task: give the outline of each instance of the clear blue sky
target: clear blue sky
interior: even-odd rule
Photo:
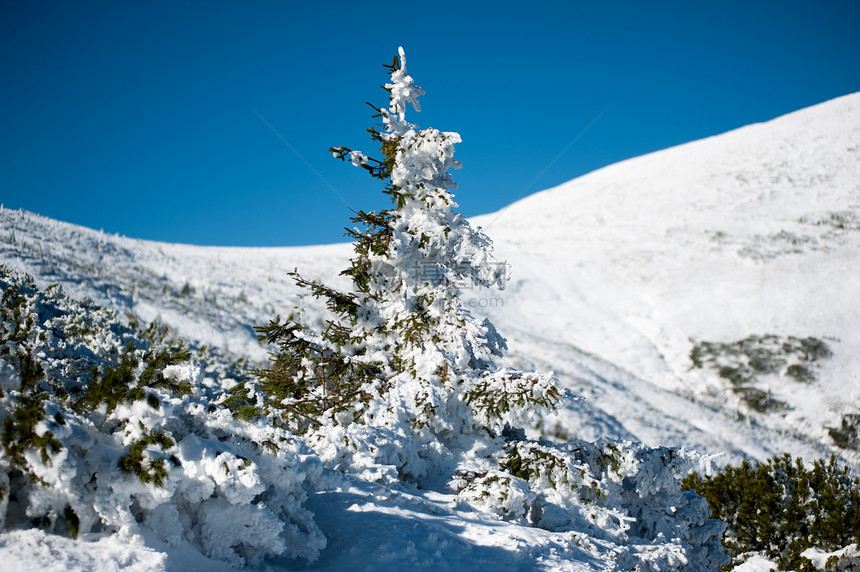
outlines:
[[[62,2],[0,1],[0,203],[125,236],[175,242],[226,245],[297,245],[340,241],[350,213],[346,204],[298,157],[297,152],[356,210],[385,207],[379,185],[360,170],[331,158],[326,149],[337,144],[375,152],[365,130],[372,122],[366,101],[385,105],[385,69],[399,45],[405,46],[409,71],[427,93],[412,123],[460,133],[457,201],[467,216],[497,210],[519,198],[623,159],[722,132],[860,90],[860,1],[591,2],[410,2],[140,1]],[[260,116],[279,132],[295,152],[269,128]]]

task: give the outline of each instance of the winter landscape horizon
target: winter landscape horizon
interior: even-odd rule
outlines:
[[[4,352],[0,357],[0,414],[4,418],[0,479],[0,557],[10,569],[83,570],[383,570],[447,568],[463,570],[710,570],[725,562],[718,548],[723,526],[681,481],[691,469],[707,474],[788,454],[809,466],[832,457],[854,477],[860,474],[860,280],[860,93],[846,95],[775,119],[616,163],[468,220],[451,210],[454,133],[420,130],[400,115],[420,94],[396,64],[391,71],[392,102],[379,138],[399,149],[388,166],[352,149],[334,148],[335,155],[387,181],[395,209],[387,220],[365,212],[355,242],[303,247],[203,247],[122,237],[24,211],[0,208]],[[829,557],[851,567],[860,556],[854,543],[804,551],[810,565],[822,569]],[[347,394],[322,382],[322,398],[294,383],[321,373],[364,382]],[[777,558],[752,550],[732,565],[746,572],[776,568]],[[256,336],[276,315],[303,328],[270,328],[268,346]],[[310,350],[325,356],[325,370],[313,365]],[[352,338],[337,338],[345,323]]]

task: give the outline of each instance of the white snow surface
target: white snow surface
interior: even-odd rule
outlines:
[[[497,328],[510,339],[511,353],[586,384],[578,393],[639,440],[727,453],[727,460],[741,456],[758,458],[785,451],[808,458],[834,453],[826,427],[839,427],[842,416],[857,413],[860,402],[860,331],[857,327],[860,308],[860,94],[852,94],[769,121],[613,165],[517,202],[501,212],[472,219],[493,238],[498,253],[512,264],[515,276],[492,312]],[[764,375],[760,385],[791,408],[778,414],[737,416],[737,400],[719,377],[694,368],[690,356],[694,340],[726,343],[764,334],[820,338],[833,352],[810,385]],[[587,416],[566,421],[588,438],[595,436]],[[857,454],[839,451],[856,466]]]
[[[551,371],[583,401],[574,401],[530,431],[594,440],[604,436],[721,454],[718,463],[765,458],[786,451],[809,460],[836,454],[858,472],[860,457],[855,449],[839,447],[832,434],[846,416],[860,414],[860,190],[860,94],[852,94],[769,121],[616,164],[516,202],[499,212],[471,219],[495,242],[497,256],[511,263],[512,277],[504,291],[467,289],[463,303],[477,314],[485,314],[508,341],[507,363],[518,369]],[[317,301],[302,296],[286,273],[297,267],[304,277],[342,287],[351,244],[286,248],[220,248],[158,243],[112,235],[22,212],[0,209],[0,263],[32,275],[41,288],[58,282],[68,294],[148,321],[159,318],[195,345],[213,345],[229,355],[262,362],[267,356],[251,328],[296,310],[314,322],[326,318]],[[613,570],[612,556],[572,534],[525,527],[455,502],[452,494],[427,490],[398,489],[352,479],[338,489],[311,494],[305,505],[328,540],[318,560],[308,567],[304,560],[265,560],[260,569],[367,570],[438,569],[477,570]],[[167,546],[158,538],[91,537],[75,541],[33,529],[0,532],[0,558],[4,570],[219,570],[227,567],[202,555],[190,545]],[[751,407],[715,368],[695,368],[690,354],[697,342],[729,343],[764,335],[824,340],[832,355],[809,366],[814,378],[801,382],[777,372],[758,375],[754,386],[784,405],[763,412]],[[766,570],[768,563],[748,561],[745,569]]]

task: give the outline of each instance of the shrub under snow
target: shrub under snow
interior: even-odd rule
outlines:
[[[326,541],[304,507],[305,488],[322,482],[322,465],[294,435],[270,425],[238,421],[228,409],[213,404],[201,372],[181,346],[155,348],[118,323],[110,312],[68,299],[55,287],[41,293],[26,276],[0,267],[3,302],[0,332],[0,421],[2,425],[2,454],[0,458],[0,527],[25,526],[33,522],[56,533],[109,532],[131,537],[147,526],[172,545],[186,540],[199,546],[203,553],[234,565],[259,562],[264,557],[278,554],[315,560]]]

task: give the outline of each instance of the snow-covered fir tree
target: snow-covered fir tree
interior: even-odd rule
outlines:
[[[504,287],[509,265],[493,258],[491,241],[457,212],[451,189],[457,188],[449,171],[461,166],[452,156],[459,134],[420,128],[406,120],[407,103],[419,110],[418,97],[424,93],[407,73],[403,49],[389,67],[390,80],[384,87],[389,94],[388,108],[375,108],[384,128],[368,130],[380,146],[380,159],[343,147],[331,148],[334,155],[364,169],[387,184],[384,191],[391,199],[392,209],[378,212],[357,212],[354,222],[364,225],[349,232],[355,243],[355,255],[344,273],[352,279],[354,289],[346,294],[296,276],[300,284],[326,300],[335,316],[322,332],[313,332],[302,323],[276,321],[261,330],[279,348],[269,369],[263,372],[260,388],[267,394],[269,409],[281,423],[308,435],[310,441],[324,441],[329,445],[317,448],[324,456],[351,463],[350,458],[374,456],[373,466],[391,468],[389,478],[419,480],[467,436],[500,435],[507,424],[516,425],[538,408],[554,408],[563,394],[551,374],[527,373],[498,366],[494,360],[505,348],[505,342],[488,320],[480,322],[460,302],[461,287]],[[368,466],[365,458],[356,465]]]

